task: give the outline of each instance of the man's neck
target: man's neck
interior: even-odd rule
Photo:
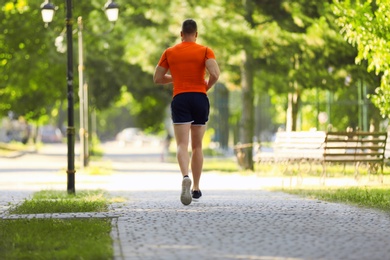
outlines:
[[[196,42],[197,37],[196,37],[195,33],[194,35],[182,35],[182,42]]]

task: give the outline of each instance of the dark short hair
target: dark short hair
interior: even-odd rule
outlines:
[[[192,19],[187,19],[183,22],[182,26],[182,30],[183,34],[192,34],[197,32],[197,23]]]

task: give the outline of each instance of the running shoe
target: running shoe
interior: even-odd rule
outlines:
[[[202,195],[202,192],[199,190],[193,190],[192,193],[192,199],[196,201],[199,200]]]
[[[191,192],[190,190],[192,182],[190,178],[188,177],[184,177],[182,181],[182,189],[180,199],[183,205],[189,205],[192,201]]]

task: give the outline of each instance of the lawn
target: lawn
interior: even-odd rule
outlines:
[[[0,259],[92,259],[112,259],[113,254],[112,241],[110,236],[111,222],[109,219],[20,219],[16,220],[0,220]]]
[[[371,179],[370,185],[359,185],[351,187],[332,187],[320,185],[312,186],[293,186],[288,188],[276,187],[270,189],[274,191],[279,191],[304,197],[339,203],[344,203],[358,206],[376,209],[390,212],[390,193],[389,168],[388,166],[384,168],[385,183],[380,185],[378,176],[373,175],[368,176],[366,167],[361,167],[359,177],[366,180]],[[230,158],[218,159],[206,158],[204,164],[204,171],[220,171],[229,174],[229,172],[238,172],[244,175],[249,175],[254,174],[260,177],[288,177],[301,175],[303,178],[314,177],[319,177],[322,172],[322,166],[318,164],[308,165],[303,165],[300,172],[297,167],[290,167],[290,172],[283,172],[280,166],[272,164],[255,164],[255,172],[239,171],[236,162]],[[328,179],[336,180],[339,178],[350,178],[354,181],[355,175],[355,169],[353,165],[331,165],[327,167]]]
[[[323,187],[319,186],[315,187],[305,187],[279,188],[275,188],[271,190],[282,191],[288,193],[310,198],[333,202],[350,204],[363,207],[376,209],[385,211],[390,213],[390,194],[388,185],[382,185],[380,186],[368,186],[336,188],[334,187]]]
[[[0,220],[0,259],[112,259],[113,254],[112,239],[110,235],[111,229],[111,219],[105,218],[73,219],[52,219],[24,218],[22,219],[6,219]],[[31,199],[27,199],[21,204],[11,208],[10,213],[17,214],[55,213],[86,212],[101,212],[106,211],[110,202],[104,191],[96,190],[98,191],[81,191],[74,195],[69,195],[65,192],[57,191],[43,191],[35,193]]]

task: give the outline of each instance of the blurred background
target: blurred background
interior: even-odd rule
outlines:
[[[120,14],[116,22],[107,21],[103,6],[113,1],[93,0],[89,1],[72,1],[73,23],[74,117],[77,143],[82,137],[87,139],[88,150],[97,141],[118,140],[122,145],[133,142],[136,135],[146,142],[165,142],[173,137],[169,109],[173,86],[155,86],[152,80],[154,69],[164,49],[180,42],[180,26],[185,18],[194,18],[198,23],[198,42],[213,48],[222,73],[219,83],[209,92],[211,111],[204,147],[224,153],[231,153],[236,144],[271,142],[276,131],[343,130],[349,128],[363,130],[387,130],[389,110],[388,85],[388,36],[389,20],[386,16],[390,1],[360,1],[356,1],[272,0],[246,0],[242,1],[222,0],[116,0]],[[41,15],[42,0],[1,0],[0,14],[0,143],[65,142],[68,115],[66,70],[68,45],[65,33],[66,1],[54,0],[49,2],[56,6],[53,21],[45,25]],[[245,167],[253,168],[250,160]]]

